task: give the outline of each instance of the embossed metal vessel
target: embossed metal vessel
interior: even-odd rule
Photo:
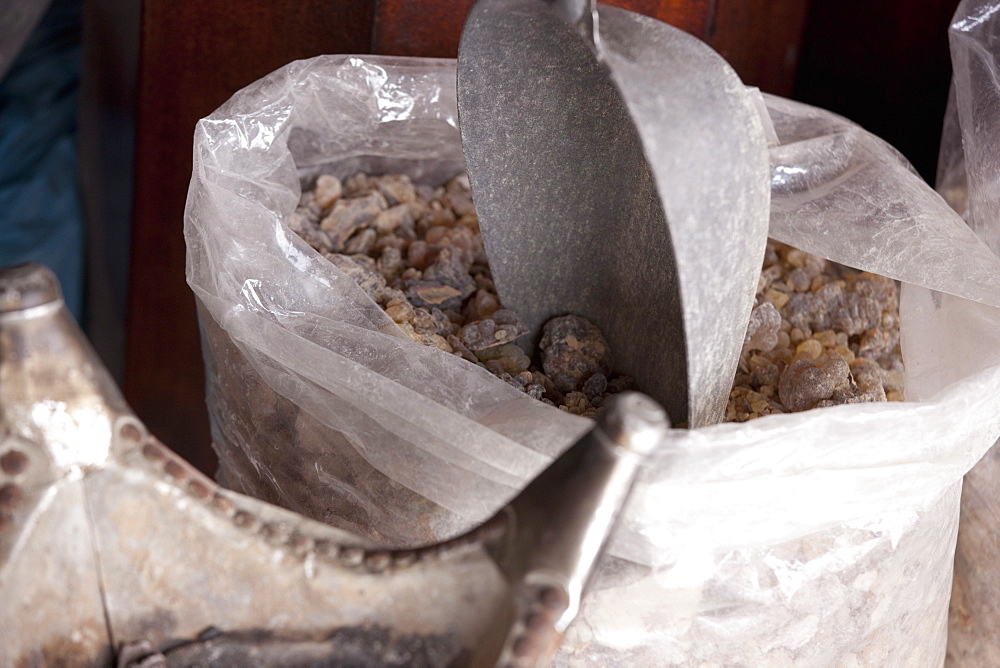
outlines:
[[[337,662],[362,665],[540,665],[555,650],[563,632],[576,613],[586,584],[643,459],[666,435],[665,414],[642,395],[623,395],[593,429],[493,518],[471,532],[439,544],[390,549],[254,499],[221,488],[159,443],[133,414],[64,307],[53,274],[37,264],[0,270],[0,637],[0,665],[193,665],[305,665]]]

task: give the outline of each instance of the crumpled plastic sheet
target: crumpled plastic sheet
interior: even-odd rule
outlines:
[[[936,188],[992,251],[1000,253],[1000,156],[996,153],[1000,132],[1000,3],[981,0],[963,0],[955,11],[949,31],[953,71],[953,81],[943,129]],[[1000,486],[1000,446],[995,445],[964,478],[949,625],[947,665],[975,667],[1000,664],[1000,646],[997,641],[997,629],[1000,622],[1000,572],[996,559],[1000,550],[997,491]],[[976,358],[984,356],[994,361],[1000,356],[989,335],[996,326],[985,309],[962,309],[957,303],[943,299],[933,324],[944,331],[961,332],[971,343],[962,356],[961,366],[937,382],[945,381],[983,363]]]
[[[1000,261],[985,236],[979,235],[926,184],[898,152],[888,144],[842,117],[801,103],[766,95],[768,111],[782,144],[772,149],[772,190],[770,236],[836,262],[961,297],[1000,307]]]
[[[693,665],[703,662],[744,665],[937,665],[943,660],[960,480],[1000,434],[1000,314],[982,285],[994,280],[995,257],[887,145],[839,116],[770,96],[766,104],[781,143],[772,149],[772,235],[812,253],[911,282],[902,287],[901,314],[909,403],[849,405],[686,431],[677,429],[645,470],[595,579],[595,586],[557,659],[560,665]],[[538,403],[458,357],[414,343],[347,277],[286,228],[303,186],[320,173],[407,172],[417,181],[439,183],[463,169],[455,109],[454,61],[374,57],[328,56],[290,64],[245,89],[196,127],[193,175],[185,218],[188,280],[199,302],[213,433],[226,483],[239,490],[397,546],[453,535],[486,518],[589,426],[589,421]]]

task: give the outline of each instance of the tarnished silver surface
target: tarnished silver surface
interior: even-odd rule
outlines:
[[[108,415],[123,409],[122,399],[103,369],[87,362],[93,357],[63,306],[55,276],[32,265],[4,270],[0,282],[0,665],[51,665],[65,659],[71,665],[104,665],[112,659],[111,641],[105,619],[93,541],[85,506],[84,471],[71,454],[78,445],[81,460],[100,465],[106,460],[112,434]]]
[[[765,245],[768,219],[768,158],[762,124],[746,89],[728,65],[704,43],[657,20],[584,0],[480,0],[469,14],[460,43],[458,69],[460,126],[473,194],[498,291],[503,302],[519,314],[535,336],[546,319],[569,312],[585,316],[601,327],[616,355],[616,365],[665,406],[673,422],[698,427],[721,420],[748,320]]]
[[[64,308],[52,273],[37,265],[0,270],[0,665],[109,665],[130,666],[212,664],[230,666],[345,663],[352,665],[538,665],[552,649],[578,608],[580,596],[634,480],[642,455],[665,438],[665,425],[641,395],[624,396],[597,426],[493,519],[469,533],[441,544],[387,549],[278,507],[220,488],[154,439],[127,406]]]

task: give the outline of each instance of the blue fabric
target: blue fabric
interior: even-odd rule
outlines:
[[[85,249],[83,220],[77,180],[76,123],[81,54],[80,35],[80,0],[55,0],[0,84],[0,266],[29,261],[44,263],[58,275],[68,308],[79,321],[82,311]]]

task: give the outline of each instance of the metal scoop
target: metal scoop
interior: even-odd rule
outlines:
[[[547,319],[571,312],[588,318],[602,329],[614,353],[616,369],[632,375],[643,389],[666,407],[672,421],[698,427],[721,420],[749,318],[766,241],[769,203],[769,171],[764,130],[750,94],[724,60],[696,38],[648,17],[582,0],[480,0],[469,14],[461,39],[458,64],[458,99],[463,146],[483,236],[501,300],[520,315],[535,337]]]

